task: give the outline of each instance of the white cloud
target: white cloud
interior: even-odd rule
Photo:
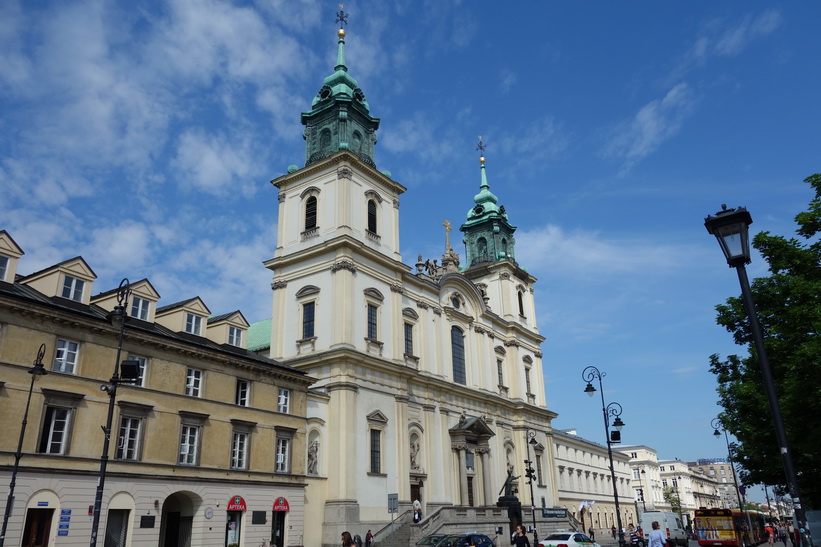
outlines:
[[[207,135],[201,130],[191,130],[181,136],[177,148],[174,164],[180,172],[180,183],[214,195],[222,195],[239,190],[246,195],[253,195],[255,188],[249,176],[251,172],[258,164],[246,138],[228,138],[223,135]]]
[[[517,77],[516,73],[508,69],[504,69],[500,71],[499,80],[502,94],[506,93],[515,85],[517,81]]]
[[[602,151],[603,157],[616,157],[626,160],[625,169],[629,168],[634,163],[652,153],[663,143],[678,133],[684,121],[692,111],[695,101],[694,95],[686,83],[680,83],[669,90],[663,98],[654,100],[641,107],[632,120],[623,122],[611,131],[612,137]]]

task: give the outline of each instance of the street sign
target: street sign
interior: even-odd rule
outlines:
[[[398,513],[398,492],[393,494],[388,494],[388,513]]]
[[[567,518],[567,509],[563,508],[542,508],[542,518]]]

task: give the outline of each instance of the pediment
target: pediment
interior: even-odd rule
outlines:
[[[494,431],[489,427],[482,417],[466,417],[463,415],[458,423],[448,430],[451,434],[472,435],[484,437],[493,436],[495,435]]]
[[[365,416],[368,422],[373,422],[383,424],[388,424],[388,419],[381,411],[377,410]]]

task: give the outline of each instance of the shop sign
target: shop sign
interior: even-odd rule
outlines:
[[[227,511],[246,511],[247,508],[245,500],[240,496],[233,496],[228,503]]]
[[[273,505],[273,511],[290,511],[289,503],[286,498],[282,497],[278,497],[275,501]]]

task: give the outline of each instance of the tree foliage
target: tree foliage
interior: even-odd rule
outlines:
[[[676,513],[682,513],[682,505],[677,488],[669,486],[663,488],[662,492],[664,501],[671,506],[671,510]]]
[[[816,192],[807,210],[796,216],[798,238],[786,238],[763,232],[754,236],[753,245],[768,263],[770,275],[753,280],[751,288],[765,340],[765,345],[773,374],[787,436],[805,508],[821,508],[821,365],[821,235],[821,173],[804,179]],[[733,447],[733,461],[740,466],[740,481],[745,484],[784,485],[786,481],[768,401],[764,388],[749,322],[741,297],[733,297],[717,307],[717,322],[732,334],[736,343],[748,347],[749,356],[728,355],[724,360],[715,354],[710,357],[711,371],[717,376],[719,401],[724,409],[721,416],[722,425],[739,440]]]

